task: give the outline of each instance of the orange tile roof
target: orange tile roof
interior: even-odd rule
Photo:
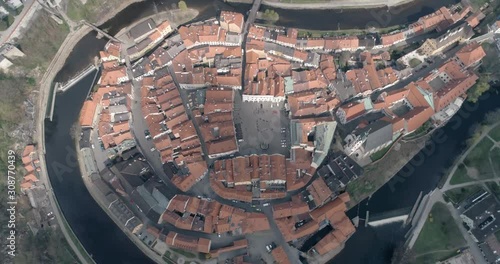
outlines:
[[[26,157],[30,155],[34,152],[35,152],[35,146],[33,145],[26,145],[23,151],[22,156],[22,157]]]
[[[287,255],[282,246],[278,246],[280,247],[275,248],[271,253],[276,263],[281,264],[291,264],[291,262]]]
[[[287,202],[279,204],[273,206],[273,218],[277,218],[290,217],[290,216],[303,214],[309,212],[309,207],[306,202],[300,201],[298,202]]]
[[[101,86],[116,85],[120,83],[119,79],[122,78],[127,77],[126,68],[124,67],[120,67],[112,70],[103,70],[99,83]]]
[[[80,126],[85,127],[91,127],[93,124],[93,120],[95,113],[97,105],[92,101],[90,100],[86,100],[88,101],[85,101],[80,113],[80,117],[79,122],[80,120]]]
[[[325,41],[325,50],[334,50],[353,49],[357,49],[359,46],[359,38],[356,36],[346,36],[344,37],[340,37],[326,38]]]
[[[382,35],[381,39],[382,43],[382,45],[387,46],[389,46],[404,40],[405,38],[403,32],[396,32],[398,33],[394,33],[386,34]]]
[[[476,63],[486,56],[486,54],[484,50],[480,44],[475,42],[467,45],[462,48],[456,53],[456,57],[466,66],[464,67],[469,67],[474,64]]]
[[[312,218],[317,221],[320,222],[331,217],[335,212],[340,212],[338,211],[345,212],[347,208],[344,202],[340,199],[335,199],[318,208],[310,212]]]
[[[322,177],[319,177],[315,180],[306,188],[312,196],[314,201],[317,206],[321,205],[327,201],[332,197],[333,193],[330,189],[326,184]]]

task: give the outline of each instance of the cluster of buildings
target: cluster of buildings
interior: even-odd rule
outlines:
[[[5,71],[3,72],[8,72],[10,67],[14,65],[13,59],[14,60],[25,56],[25,54],[15,46],[11,44],[7,43],[0,46],[0,70]]]
[[[173,181],[182,191],[187,191],[206,174],[207,168],[202,148],[206,146],[208,158],[215,158],[234,153],[238,150],[232,118],[233,89],[241,89],[241,69],[242,51],[240,46],[242,38],[241,33],[244,20],[241,14],[223,11],[219,19],[180,27],[178,33],[166,39],[149,56],[138,61],[133,68],[134,79],[142,81],[141,96],[142,111],[150,132],[163,163],[171,163],[175,166]],[[198,89],[207,88],[201,108],[192,110],[193,120],[189,118],[178,89]],[[200,129],[202,135],[197,135],[196,126]]]
[[[93,129],[98,135],[100,148],[104,150],[109,150],[110,156],[128,149],[136,145],[132,134],[130,130],[131,108],[132,93],[131,95],[132,85],[127,74],[126,67],[120,63],[124,62],[120,59],[121,45],[110,41],[105,47],[105,50],[100,52],[102,68],[101,76],[97,83],[97,89],[92,95],[91,100],[86,100],[82,108],[80,115],[79,123],[82,129]]]
[[[346,209],[346,204],[349,200],[349,195],[346,193],[341,194],[338,198],[333,200],[328,197],[329,190],[324,183],[321,183],[322,179],[318,178],[310,187],[310,189],[316,189],[315,193],[317,201],[322,200],[326,201],[311,209],[309,204],[298,196],[294,196],[291,202],[280,204],[273,206],[273,217],[281,233],[283,234],[285,241],[294,243],[309,237],[321,229],[329,225],[334,229],[326,235],[312,248],[312,252],[320,255],[324,255],[342,246],[355,231],[355,227],[345,213]]]
[[[382,35],[381,40],[380,47],[388,47],[406,40],[410,38],[424,34],[435,30],[439,32],[446,30],[453,25],[467,17],[466,22],[473,27],[478,26],[481,14],[482,13],[471,13],[473,12],[471,7],[467,5],[463,6],[461,5],[457,5],[450,8],[442,7],[433,13],[422,17],[414,23],[410,24],[407,29]]]
[[[8,16],[15,16],[22,11],[23,3],[21,0],[5,0],[3,5],[1,6],[0,7],[0,20],[4,20]],[[9,26],[8,23],[7,26]]]
[[[345,152],[358,158],[364,158],[389,145],[401,135],[412,133],[432,118],[435,123],[440,124],[446,121],[456,113],[464,100],[465,93],[476,83],[478,77],[472,70],[479,65],[482,58],[486,55],[480,44],[476,43],[470,43],[459,50],[454,57],[450,59],[421,80],[409,84],[401,89],[388,92],[383,92],[374,100],[367,98],[341,106],[335,113],[342,124],[352,123],[355,128],[345,138]]]
[[[173,30],[169,22],[165,21],[157,25],[153,19],[150,18],[136,25],[129,30],[127,34],[130,39],[132,39],[135,45],[129,47],[126,51],[127,54],[132,61],[137,59],[145,55],[149,51],[158,45],[168,35],[173,32]]]
[[[209,200],[183,195],[176,195],[170,200],[166,209],[163,213],[159,222],[160,224],[167,223],[181,229],[197,231],[209,234],[215,233],[219,235],[224,235],[228,234],[233,236],[249,234],[270,229],[269,222],[263,213],[246,212],[242,209],[220,203],[216,201]]]
[[[209,239],[201,237],[197,237],[186,235],[171,231],[166,234],[154,227],[149,227],[148,229],[142,232],[139,236],[146,238],[152,250],[162,255],[170,248],[179,249],[188,252],[202,254],[211,258],[217,258],[221,254],[239,250],[243,250],[248,247],[248,240],[244,238],[231,242],[230,245],[224,247],[220,247],[216,249],[212,249],[212,241]],[[232,259],[234,263],[248,263],[243,261],[243,255],[238,255]]]
[[[39,178],[38,174],[41,169],[39,164],[40,162],[37,155],[34,145],[27,145],[23,151],[22,156],[22,162],[26,173],[20,185],[21,192],[25,193],[27,189],[28,190],[35,186],[39,182]]]
[[[80,118],[80,127],[96,130],[101,147],[111,156],[118,156],[126,162],[112,166],[91,178],[105,196],[111,209],[128,228],[158,253],[163,254],[169,247],[216,256],[223,253],[247,248],[247,239],[236,240],[226,247],[212,246],[211,234],[237,236],[270,230],[270,221],[274,221],[287,242],[300,244],[325,227],[332,226],[332,231],[322,237],[309,253],[323,256],[340,248],[356,229],[345,213],[349,195],[343,191],[348,183],[361,175],[361,169],[351,158],[362,159],[390,145],[400,136],[414,132],[431,119],[436,123],[443,123],[457,111],[467,90],[475,84],[478,78],[473,71],[485,55],[481,46],[475,42],[464,46],[452,58],[423,78],[400,89],[385,89],[399,82],[398,73],[388,65],[391,57],[388,51],[376,54],[366,51],[359,53],[359,66],[345,72],[337,68],[333,52],[366,49],[357,36],[319,38],[299,38],[297,29],[268,28],[252,25],[249,30],[247,42],[243,43],[244,18],[242,14],[223,11],[218,18],[183,26],[175,34],[168,21],[158,25],[150,18],[133,27],[126,35],[136,43],[125,51],[118,43],[110,42],[101,53],[102,74],[91,100],[85,101]],[[204,198],[196,198],[181,194],[170,197],[141,156],[131,150],[135,145],[129,122],[133,100],[140,100],[140,110],[147,127],[145,134],[159,153],[162,164],[172,172],[171,182],[182,192],[187,192],[207,174],[211,188],[220,198],[248,203],[258,200],[269,200],[288,197],[292,191],[297,191],[290,201],[273,205],[273,217],[268,220],[264,214],[251,212]],[[284,106],[288,127],[282,128],[289,154],[239,154],[242,139],[237,134],[234,118],[243,103],[263,106],[263,102]],[[461,26],[447,32],[448,39],[427,40],[418,52],[432,56],[449,46],[449,40],[466,39],[481,17],[467,8],[441,9],[411,25],[408,30],[382,36],[380,47],[387,47],[414,36],[435,30],[442,31],[466,17],[469,28]],[[165,228],[161,231],[153,226],[145,229],[127,202],[120,199],[115,193],[133,200],[137,208],[151,220]],[[342,128],[345,154],[333,153],[331,146],[338,126]],[[271,251],[274,258],[285,263],[288,258],[283,248],[279,247]],[[140,86],[140,98],[132,98],[132,83]],[[128,70],[122,53],[126,53],[133,63]]]
[[[461,219],[464,225],[467,229],[473,240],[478,243],[479,246],[487,263],[497,263],[500,258],[500,244],[496,236],[496,234],[500,228],[500,221],[499,215],[500,205],[497,198],[491,193],[481,188],[480,190],[470,196],[464,201],[458,205],[457,209],[460,214]]]
[[[145,120],[156,149],[160,152],[161,159],[164,164],[168,163],[173,165],[174,175],[171,180],[180,190],[187,191],[207,173],[207,166],[203,156],[203,152],[201,142],[193,123],[189,118],[184,107],[183,102],[178,89],[172,78],[165,69],[155,72],[155,77],[146,77],[142,80],[141,93],[141,99],[142,113]]]

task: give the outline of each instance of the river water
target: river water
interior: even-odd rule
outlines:
[[[427,147],[420,152],[392,179],[375,193],[370,199],[366,199],[348,212],[349,217],[359,216],[365,219],[366,211],[370,211],[370,217],[406,208],[412,208],[420,193],[426,194],[436,188],[439,182],[453,164],[454,160],[465,150],[466,146],[465,142],[470,136],[477,124],[482,121],[487,113],[500,108],[500,87],[496,87],[482,97],[477,104],[465,103],[461,109],[447,125],[440,129],[435,131]],[[363,225],[359,227],[354,235],[347,241],[345,249],[329,263],[371,263],[375,264],[389,263],[394,249],[403,242],[405,229],[401,228],[401,223],[394,223],[374,228],[369,226],[365,228],[362,220]]]
[[[97,263],[147,263],[151,262],[126,236],[101,209],[89,194],[82,181],[80,172],[74,158],[74,141],[70,136],[71,127],[77,120],[80,109],[92,83],[93,76],[89,75],[65,93],[57,95],[53,122],[46,122],[46,156],[48,172],[56,196],[68,222],[84,246],[93,256]],[[367,209],[373,215],[412,206],[421,190],[425,194],[435,187],[443,173],[451,165],[452,159],[464,150],[463,142],[468,138],[471,126],[483,118],[486,113],[499,107],[500,98],[498,94],[492,93],[482,99],[476,108],[466,103],[461,111],[460,126],[455,124],[459,121],[452,122],[436,133],[440,133],[432,150],[408,173],[401,173],[378,191],[373,196],[348,212],[350,216],[360,215],[363,219]],[[395,246],[401,243],[404,231],[396,224],[390,224],[380,227],[360,227],[347,243],[345,249],[330,263],[388,263]],[[380,12],[385,9],[367,10],[346,10],[341,13],[332,11],[278,10],[280,17],[279,25],[316,29],[330,29],[340,22],[342,28],[361,28],[373,25],[373,12]],[[64,81],[89,64],[105,44],[104,40],[96,40],[93,32],[80,41],[57,76],[55,81]],[[119,13],[114,19],[101,27],[114,33],[143,16],[153,14],[155,8],[159,10],[172,7],[172,3],[178,2],[163,0],[135,4]],[[429,0],[419,0],[398,10],[398,17],[393,16],[380,25],[387,26],[414,21],[421,15],[430,13],[443,4],[455,3],[454,0],[437,1]],[[220,9],[246,12],[248,5],[228,5],[220,1],[187,0],[188,6],[199,9],[200,15],[196,20],[202,20],[215,15]],[[385,13],[392,14],[394,10]],[[444,134],[447,140],[442,140]],[[402,171],[408,171],[408,166]]]
[[[92,84],[94,74],[90,74],[73,87],[63,94],[57,94],[53,122],[46,121],[46,158],[48,173],[54,192],[64,216],[81,243],[97,263],[128,263],[132,264],[143,263],[154,263],[139,250],[133,243],[107,215],[93,199],[84,185],[76,159],[74,141],[70,135],[71,126],[77,122],[80,110]]]

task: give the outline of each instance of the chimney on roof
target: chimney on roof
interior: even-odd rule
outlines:
[[[219,138],[220,136],[220,131],[219,127],[214,127],[212,130],[212,134],[215,138]]]

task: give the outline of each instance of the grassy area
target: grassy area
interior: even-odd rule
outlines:
[[[493,176],[500,176],[500,149],[498,148],[494,148],[490,153],[491,162],[492,168],[494,172]]]
[[[498,142],[499,140],[500,142],[500,125],[498,125],[490,131],[489,136],[494,139],[494,140]]]
[[[366,177],[361,177],[351,182],[347,185],[346,190],[352,198],[353,197],[358,197],[360,198],[355,200],[359,200],[367,194],[374,192],[377,189],[375,189],[378,185],[372,181],[367,179],[364,178]]]
[[[46,11],[42,10],[25,30],[24,28],[20,38],[15,41],[19,49],[25,53],[25,57],[13,60],[14,66],[11,74],[0,73],[0,85],[1,89],[0,104],[0,167],[5,171],[7,149],[12,149],[17,142],[22,146],[30,141],[26,139],[20,140],[9,136],[18,124],[27,120],[23,108],[23,102],[33,90],[38,89],[37,83],[64,40],[69,31],[66,25],[60,25],[55,22]],[[18,217],[18,223],[16,227],[18,233],[17,242],[17,255],[15,259],[15,263],[79,263],[72,251],[60,230],[42,229],[34,236],[30,230],[25,220],[34,218],[33,213],[28,203],[22,204],[18,203],[18,208],[23,217]],[[5,202],[1,201],[0,210],[4,211]],[[4,225],[0,231],[2,235],[6,231]],[[2,195],[7,192],[1,192],[0,200],[4,199]],[[27,198],[21,195],[20,200]]]
[[[174,248],[170,248],[171,251],[175,252],[184,256],[188,258],[197,258],[198,256],[197,254],[190,252],[179,249]]]
[[[485,182],[486,185],[492,194],[493,193],[497,198],[498,199],[500,199],[500,187],[498,183],[494,182]]]
[[[29,230],[26,232],[24,237],[19,245],[18,254],[16,255],[15,262],[20,263],[78,263],[78,260],[67,243],[60,230],[53,230],[49,228],[40,230],[35,236]]]
[[[470,2],[473,8],[477,10],[481,7],[485,5],[485,4],[490,2],[490,0],[470,0]]]
[[[464,163],[467,167],[476,169],[479,172],[478,179],[487,179],[493,177],[493,172],[489,160],[489,156],[490,150],[494,143],[489,139],[485,137],[478,143],[472,151],[471,150],[465,159]],[[468,174],[473,178],[476,178],[470,174]]]
[[[326,36],[330,36],[353,35],[363,35],[368,33],[372,33],[372,30],[362,29],[356,29],[334,30],[315,30],[303,29],[299,29],[298,32],[298,36],[301,37],[312,37],[317,38]],[[401,26],[397,25],[398,26],[393,26],[385,28],[376,29],[375,31],[380,32],[378,33],[383,34],[391,32],[402,28]]]
[[[388,146],[376,152],[371,155],[370,156],[370,160],[371,158],[372,162],[376,161],[384,157],[384,156],[390,149],[394,143],[393,143]]]
[[[500,241],[500,229],[499,231],[495,232],[495,236],[498,241]]]
[[[423,228],[420,233],[412,250],[415,256],[415,263],[434,263],[455,254],[456,250],[464,246],[465,242],[449,211],[445,205],[441,203],[436,203],[431,210]]]
[[[109,13],[113,11],[122,4],[123,1],[117,0],[89,0],[84,4],[79,0],[68,0],[66,11],[68,16],[74,21],[86,20],[93,23],[97,23],[104,15]]]
[[[461,165],[458,165],[457,169],[453,175],[450,181],[450,184],[458,184],[468,182],[474,180],[467,175],[467,170],[464,164],[459,164]]]
[[[409,63],[409,64],[411,68],[415,68],[416,67],[422,63],[422,61],[416,58],[414,58],[410,60]]]
[[[413,132],[403,137],[407,140],[418,138],[422,136],[426,135],[433,126],[431,121],[426,121],[423,125],[418,128]]]
[[[467,186],[465,187],[452,189],[445,192],[445,194],[455,205],[459,204],[465,200],[467,198],[473,194],[483,189],[482,188],[482,187],[478,185],[470,185],[472,186]]]
[[[57,52],[59,48],[69,32],[68,28],[65,24],[60,25],[55,22],[46,11],[39,11],[41,12],[26,31],[18,42],[20,49],[27,55],[22,58],[15,60],[14,64],[28,70],[31,70],[36,68],[43,72],[47,67]]]
[[[467,100],[475,103],[481,95],[490,89],[489,82],[496,80],[500,80],[500,72],[497,70],[500,66],[500,62],[498,59],[499,54],[495,45],[486,42],[482,44],[482,46],[486,54],[486,56],[482,59],[482,63],[478,71],[479,75],[479,79],[476,84],[467,91],[468,96]]]

